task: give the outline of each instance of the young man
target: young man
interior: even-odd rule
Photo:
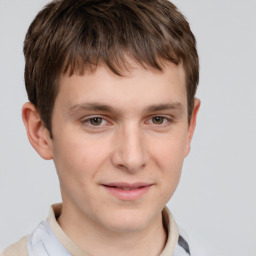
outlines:
[[[190,255],[188,244],[165,205],[172,196],[178,184],[184,159],[189,152],[200,102],[194,97],[199,78],[198,59],[194,37],[186,20],[173,4],[165,0],[58,0],[47,5],[37,16],[29,28],[24,45],[24,52],[26,61],[25,80],[29,101],[23,107],[23,119],[30,143],[43,159],[53,159],[59,178],[63,203],[51,206],[49,217],[39,225],[31,235],[25,237],[5,250],[3,255],[35,256],[88,255],[100,256],[104,255],[121,256],[137,255],[144,256]]]

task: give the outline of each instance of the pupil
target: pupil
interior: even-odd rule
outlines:
[[[90,121],[92,125],[100,125],[102,122],[102,118],[99,118],[97,117],[90,120]]]
[[[153,120],[153,122],[157,124],[161,124],[163,122],[163,118],[161,117],[155,117]]]

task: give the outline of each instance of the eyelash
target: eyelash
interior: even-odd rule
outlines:
[[[111,126],[111,122],[110,122],[104,117],[99,115],[97,116],[90,116],[83,119],[82,120],[82,124],[87,126],[93,129],[100,129],[109,123]],[[172,118],[166,116],[160,115],[153,115],[155,116],[150,116],[145,123],[147,124],[148,123],[153,126],[160,127],[164,127],[173,122]],[[160,118],[164,121],[162,123],[158,124],[154,123],[153,119],[155,118]],[[100,119],[101,123],[98,125],[94,125],[90,122],[97,119]]]
[[[152,121],[152,125],[163,126],[167,125],[167,124],[172,122],[172,119],[169,117],[158,115],[150,117],[149,121],[150,120]],[[154,123],[153,119],[155,118],[159,118],[163,120],[163,122],[159,124]]]
[[[101,116],[89,116],[89,117],[82,119],[82,123],[90,127],[90,128],[97,129],[101,128],[102,127],[101,123],[102,124],[101,122],[100,125],[96,126],[98,125],[94,125],[90,122],[96,119],[100,119],[103,122],[109,122],[106,120],[107,119]]]

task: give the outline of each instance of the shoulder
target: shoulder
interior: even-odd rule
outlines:
[[[11,245],[4,250],[0,255],[1,256],[28,256],[27,247],[27,237],[29,236],[25,236],[17,242]]]

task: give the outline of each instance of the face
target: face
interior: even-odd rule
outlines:
[[[60,81],[60,89],[57,96],[52,116],[53,138],[50,144],[50,150],[55,163],[59,178],[63,200],[63,210],[76,216],[103,229],[123,232],[140,230],[148,226],[161,216],[161,211],[176,189],[180,177],[183,161],[189,150],[189,146],[193,130],[187,123],[187,102],[184,72],[182,66],[168,64],[163,72],[156,71],[136,66],[132,72],[123,77],[117,76],[101,65],[94,73],[87,73],[83,75],[63,76]]]

